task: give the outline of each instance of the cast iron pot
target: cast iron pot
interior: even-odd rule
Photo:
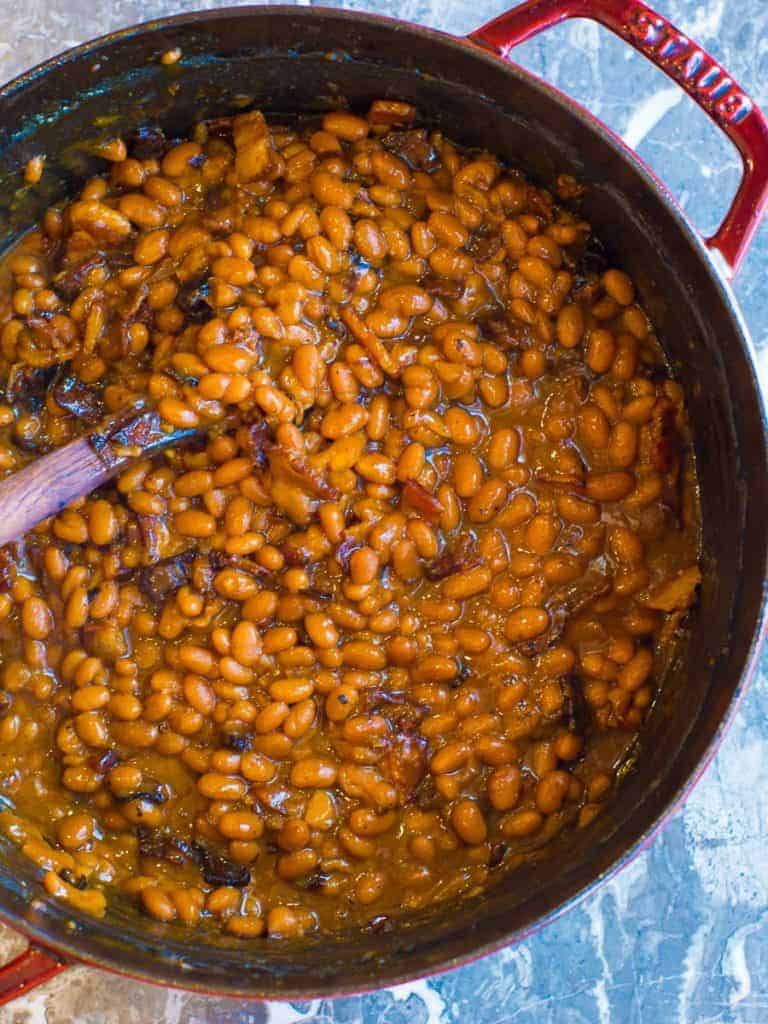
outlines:
[[[677,658],[642,738],[634,770],[628,772],[617,797],[592,827],[561,837],[542,859],[508,875],[489,893],[403,921],[390,934],[352,934],[309,942],[298,950],[277,942],[207,939],[148,920],[118,901],[102,920],[87,919],[43,895],[38,870],[7,843],[0,851],[0,906],[4,920],[30,937],[30,949],[0,973],[0,988],[7,999],[57,972],[74,959],[155,982],[221,994],[296,999],[359,992],[447,969],[511,943],[556,914],[631,858],[679,803],[710,759],[738,705],[759,650],[766,564],[764,510],[768,504],[765,421],[746,331],[728,286],[768,200],[768,128],[762,114],[712,58],[637,0],[531,0],[462,40],[403,23],[348,12],[290,7],[247,7],[175,17],[115,33],[44,64],[0,90],[0,236],[6,243],[34,222],[47,203],[70,193],[96,166],[74,140],[93,138],[106,124],[111,135],[130,131],[141,123],[159,123],[170,136],[182,134],[200,117],[228,114],[238,96],[270,113],[326,110],[344,98],[357,110],[379,96],[415,102],[425,120],[467,145],[488,147],[546,184],[563,172],[591,184],[583,211],[614,257],[634,276],[685,391],[696,442],[704,515],[704,585],[690,642]],[[703,242],[659,182],[617,138],[569,99],[506,60],[513,45],[566,17],[593,17],[638,48],[680,83],[738,146],[744,158],[744,177],[729,215],[713,239]],[[22,190],[20,168],[37,152],[48,156],[41,186]],[[175,46],[182,49],[182,61],[167,69],[158,57]]]

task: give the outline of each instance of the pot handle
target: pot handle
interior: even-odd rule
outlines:
[[[716,233],[705,240],[708,247],[722,255],[729,277],[735,276],[768,205],[768,121],[762,111],[717,62],[667,20],[638,0],[528,0],[470,34],[469,40],[508,59],[512,47],[569,18],[587,18],[600,23],[641,52],[685,90],[737,147],[743,160],[743,175],[733,203]]]
[[[0,1007],[48,980],[69,966],[55,954],[31,943],[21,954],[0,968]]]

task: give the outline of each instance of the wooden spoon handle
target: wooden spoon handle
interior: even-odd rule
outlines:
[[[162,430],[160,418],[156,411],[134,408],[125,413],[106,421],[96,430],[35,460],[0,483],[0,545],[19,538],[47,518],[58,513],[69,503],[86,495],[109,480],[138,458],[143,457],[193,435],[195,431],[178,431],[167,433]]]

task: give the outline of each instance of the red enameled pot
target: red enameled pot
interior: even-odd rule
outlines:
[[[648,840],[690,789],[717,747],[738,705],[761,645],[766,557],[763,512],[768,503],[765,420],[747,334],[726,279],[737,271],[768,200],[768,125],[762,113],[718,64],[640,0],[529,0],[463,40],[393,20],[336,10],[294,7],[244,7],[180,16],[130,28],[73,50],[16,79],[0,91],[0,236],[6,244],[34,222],[48,203],[70,193],[98,165],[73,141],[96,136],[99,122],[116,135],[147,123],[160,124],[170,136],[183,134],[197,119],[230,113],[238,96],[271,113],[323,111],[344,97],[355,110],[382,96],[415,102],[425,120],[466,145],[488,147],[546,185],[563,172],[591,184],[582,209],[614,258],[633,275],[685,391],[696,443],[704,513],[705,582],[690,641],[674,665],[642,738],[642,747],[615,800],[590,828],[560,837],[542,859],[508,875],[489,893],[407,919],[390,934],[350,934],[310,941],[299,950],[277,942],[209,939],[139,916],[128,903],[116,902],[102,920],[88,919],[43,896],[38,870],[9,844],[0,845],[0,909],[3,919],[29,937],[30,949],[0,971],[0,1004],[77,961],[162,984],[221,994],[277,999],[341,995],[387,986],[460,965],[519,939],[552,918],[623,864]],[[714,237],[703,241],[656,178],[621,141],[577,104],[508,60],[514,45],[571,16],[595,19],[635,47],[676,80],[740,149],[744,175],[730,211]],[[41,186],[23,191],[21,169],[38,152],[49,157]],[[175,46],[182,50],[182,61],[168,69],[158,57]]]

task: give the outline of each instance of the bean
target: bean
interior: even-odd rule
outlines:
[[[652,672],[653,664],[653,656],[651,651],[642,647],[623,667],[618,677],[619,686],[630,692],[636,692],[647,680]]]
[[[629,277],[621,271],[614,269],[610,269],[604,274],[602,280],[602,284],[607,294],[620,305],[625,306],[630,306],[634,300],[634,287]]]
[[[542,634],[549,626],[550,621],[548,612],[543,608],[534,606],[518,608],[508,617],[505,628],[505,634],[510,643],[516,643],[531,640]]]
[[[299,788],[326,788],[332,786],[336,780],[337,774],[337,766],[326,759],[312,757],[303,759],[295,763],[291,771],[291,784]]]
[[[35,640],[45,640],[53,629],[54,625],[52,612],[44,600],[38,597],[29,597],[24,601],[21,612],[21,621],[23,630],[28,637]]]
[[[323,130],[331,134],[350,142],[358,141],[365,138],[369,131],[369,124],[365,119],[343,112],[335,112],[324,115],[323,120]]]
[[[577,347],[581,343],[584,332],[584,318],[582,308],[574,303],[564,305],[557,317],[556,329],[558,342],[565,348],[570,349]]]
[[[487,836],[487,826],[482,813],[474,800],[462,799],[454,807],[451,814],[451,824],[461,840],[469,845],[478,845],[484,842]]]
[[[463,452],[456,456],[453,467],[453,476],[456,493],[463,498],[470,498],[477,494],[482,485],[483,477],[483,467],[479,460],[474,455]]]
[[[535,810],[524,810],[517,812],[506,819],[502,826],[502,831],[506,838],[525,838],[534,834],[540,830],[543,824],[542,814]]]
[[[495,809],[499,811],[508,811],[517,805],[520,797],[522,786],[522,777],[520,769],[515,765],[510,765],[496,769],[489,777],[487,783],[488,793],[488,798]]]
[[[481,486],[472,498],[468,508],[468,514],[471,521],[475,523],[488,523],[497,515],[507,500],[508,489],[504,481],[497,479],[491,479]]]
[[[586,483],[586,496],[593,500],[603,502],[619,501],[631,494],[634,484],[634,478],[631,473],[622,471],[599,473],[588,473]]]
[[[536,804],[539,811],[543,814],[552,814],[560,810],[570,785],[570,777],[566,771],[548,771],[539,781],[536,791]]]
[[[236,777],[224,775],[219,773],[211,772],[201,776],[198,781],[198,789],[203,796],[215,800],[235,800],[240,799],[245,795],[246,787],[244,781]]]

